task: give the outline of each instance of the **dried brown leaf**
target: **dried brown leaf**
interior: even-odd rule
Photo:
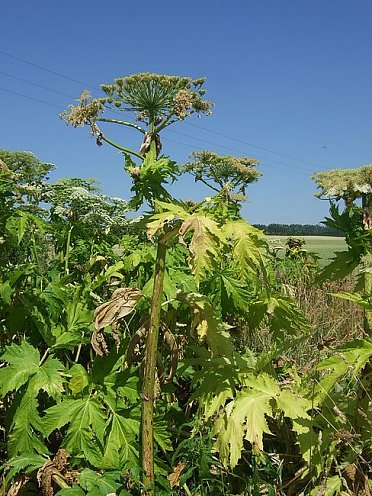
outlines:
[[[99,356],[103,356],[108,354],[109,350],[102,331],[100,331],[94,330],[93,335],[92,333],[91,343],[94,350]]]
[[[178,347],[177,342],[174,336],[168,327],[167,328],[163,323],[162,327],[164,340],[168,347],[170,351],[169,372],[168,376],[163,378],[162,383],[167,384],[171,382],[177,369],[178,361]]]
[[[129,343],[127,348],[126,361],[127,366],[133,365],[132,364],[134,360],[135,352],[136,347],[139,345],[140,341],[144,339],[146,335],[147,331],[147,326],[143,325],[134,333]]]
[[[10,486],[7,492],[7,496],[18,496],[21,492],[23,488],[27,483],[30,479],[29,475],[24,474],[22,474],[18,476],[16,481]]]
[[[9,169],[6,163],[0,159],[0,169],[4,172],[10,171],[9,170]]]
[[[158,134],[146,133],[143,141],[141,145],[140,152],[141,155],[144,156],[149,152],[151,147],[151,143],[154,139],[155,142],[156,148],[156,153],[158,156],[162,148],[160,137]]]
[[[129,287],[127,288],[119,288],[114,291],[110,300],[96,308],[94,312],[95,322],[95,327],[98,331],[115,322],[120,320],[133,311],[135,305],[142,295],[142,292],[136,288]]]
[[[103,331],[106,326],[110,325],[114,325],[118,323],[126,316],[132,312],[137,302],[141,298],[142,293],[139,289],[131,287],[126,288],[119,288],[114,291],[110,300],[97,307],[94,312],[95,324],[95,329],[92,336],[92,346],[98,355],[104,355],[108,353],[108,348],[104,338]],[[115,327],[114,336],[116,343],[120,345],[119,338]]]
[[[167,478],[170,484],[171,488],[175,487],[180,485],[180,479],[181,473],[184,469],[185,468],[185,464],[184,463],[180,461],[171,474],[169,474]]]
[[[68,459],[68,453],[64,449],[60,449],[57,453],[53,460],[49,460],[38,470],[37,475],[37,479],[41,492],[41,496],[54,496],[53,481],[53,476],[58,477],[65,481],[66,466]]]
[[[66,450],[60,448],[57,452],[55,457],[53,461],[54,465],[58,471],[62,471],[66,469],[66,467],[68,460],[69,456]]]
[[[344,469],[345,476],[346,475],[350,480],[355,481],[357,473],[357,468],[355,464],[353,463],[349,465]]]

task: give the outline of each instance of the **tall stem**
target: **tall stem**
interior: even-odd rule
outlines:
[[[166,253],[167,249],[166,245],[159,243],[157,249],[157,253],[151,310],[149,326],[146,343],[144,375],[143,377],[142,406],[141,446],[144,494],[147,496],[151,496],[155,495],[154,484],[154,453],[153,430],[154,398],[157,353],[160,319],[160,315],[164,278]]]
[[[151,303],[151,309],[149,327],[147,335],[145,350],[145,362],[143,379],[142,400],[141,433],[142,476],[143,487],[145,496],[155,496],[154,457],[154,438],[153,431],[154,403],[155,399],[154,396],[156,372],[156,366],[162,297],[165,269],[165,265],[167,246],[159,242],[157,248],[156,264],[155,267],[153,293]],[[151,139],[150,152],[155,161],[157,157],[155,140]],[[154,133],[154,119],[150,119],[149,132]]]

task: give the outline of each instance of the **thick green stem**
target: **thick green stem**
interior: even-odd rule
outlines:
[[[95,121],[106,122],[114,123],[118,124],[133,128],[139,131],[143,134],[147,133],[146,132],[143,128],[133,123],[120,120],[116,119],[108,118],[99,118]]]
[[[52,477],[53,481],[61,488],[63,489],[67,489],[71,487],[66,483],[66,482],[61,475],[57,474],[53,474]]]
[[[101,130],[97,125],[96,122],[94,126],[95,131],[99,134],[100,139],[106,142],[112,146],[127,154],[136,156],[136,157],[143,159],[142,155],[141,155],[135,151],[130,149],[126,147],[123,147],[104,135]]]
[[[166,245],[158,243],[155,273],[149,327],[146,341],[144,374],[143,378],[142,403],[141,449],[142,455],[142,460],[144,495],[151,496],[155,495],[154,484],[154,453],[153,430],[154,398],[157,353],[160,319],[160,314],[162,299],[166,253],[167,249]]]
[[[165,268],[165,263],[167,247],[165,243],[158,243],[154,277],[153,296],[152,294],[150,319],[145,348],[145,362],[143,379],[142,400],[141,433],[142,476],[143,488],[143,494],[146,496],[155,496],[154,457],[154,444],[153,425],[155,393],[156,364],[157,358],[159,330]],[[150,152],[155,161],[157,157],[155,140],[152,140],[150,147]],[[149,133],[154,133],[154,119],[151,119],[149,127]]]

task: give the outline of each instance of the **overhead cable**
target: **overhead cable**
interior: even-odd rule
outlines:
[[[15,56],[1,50],[0,49],[0,54],[4,55],[8,57],[29,65],[49,73],[62,78],[78,84],[88,87],[92,89],[96,89],[96,88],[89,84],[76,79],[70,77],[58,72],[45,67]]]
[[[61,111],[61,106],[56,105],[37,98],[31,97],[27,95],[21,93],[15,92],[15,91],[0,87],[0,90],[6,92],[34,101],[40,103],[57,108]]]
[[[308,175],[305,171],[291,168],[285,168],[276,166],[272,166],[268,165],[266,162],[261,165],[276,170],[281,170],[287,172],[293,172],[308,177]],[[195,146],[189,143],[180,142],[180,141],[172,139],[168,137],[167,140],[168,141],[184,146],[186,146],[190,148],[195,150],[196,149],[203,152],[203,148]]]
[[[284,154],[268,148],[253,144],[248,142],[228,135],[224,133],[218,132],[196,124],[188,122],[184,124],[198,128],[211,133],[243,144],[271,153],[282,156],[282,157],[312,165],[319,166],[319,164],[312,161],[308,161],[303,159],[297,158],[293,156]]]

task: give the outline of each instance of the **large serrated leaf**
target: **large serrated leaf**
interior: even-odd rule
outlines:
[[[200,215],[192,215],[184,220],[179,230],[180,239],[182,240],[188,231],[192,231],[193,233],[191,241],[189,245],[190,254],[190,264],[196,280],[197,284],[208,274],[215,268],[220,258],[220,248],[225,243],[225,239],[217,223],[211,218]]]
[[[303,332],[307,332],[311,331],[311,327],[306,317],[300,308],[296,304],[296,303],[289,298],[278,294],[268,296],[266,301],[267,307],[266,311],[269,318],[270,326],[274,336],[275,337],[283,340],[283,330],[292,335],[298,335],[299,331]]]
[[[102,462],[102,451],[100,447],[103,441],[105,425],[105,414],[102,406],[97,397],[92,397],[88,396],[81,399],[72,399],[66,398],[60,403],[46,410],[45,415],[42,420],[42,424],[45,431],[46,435],[63,426],[69,424],[63,443],[63,447],[71,454],[79,455],[84,454],[88,461],[97,467],[100,467]]]
[[[87,372],[84,367],[80,364],[74,364],[69,370],[69,374],[71,378],[69,382],[69,387],[73,395],[74,395],[84,390],[84,389],[89,383],[89,377]]]
[[[89,495],[93,490],[98,490],[97,494],[101,496],[106,496],[110,494],[116,494],[117,489],[121,486],[121,482],[117,482],[120,480],[121,476],[120,472],[115,471],[110,473],[103,474],[99,474],[90,469],[86,468],[79,474],[78,479],[79,482],[83,488],[89,491]]]
[[[316,280],[319,285],[329,280],[336,280],[341,279],[352,273],[354,269],[358,266],[360,262],[359,257],[353,252],[350,248],[348,251],[337,252],[334,256],[329,264],[321,271]]]
[[[147,235],[150,240],[154,237],[156,233],[157,233],[167,224],[176,218],[176,216],[173,212],[165,211],[167,212],[162,212],[155,215],[151,217],[152,221],[147,224]]]
[[[17,390],[24,384],[35,374],[38,372],[39,368],[40,355],[38,350],[24,340],[20,345],[13,344],[7,347],[1,358],[3,360],[9,363],[9,365],[0,369],[0,380],[1,394],[4,395],[10,391]]]
[[[234,348],[231,338],[226,330],[230,327],[228,325],[221,322],[219,318],[218,318],[211,302],[206,296],[198,293],[179,293],[178,298],[188,303],[192,312],[193,321],[192,322],[192,330],[196,331],[200,341],[207,341],[209,348],[214,356],[231,356],[233,352]]]
[[[18,398],[14,415],[12,421],[8,442],[8,452],[11,457],[15,457],[29,453],[34,453],[35,451],[40,454],[47,454],[48,450],[40,438],[39,432],[43,433],[42,423],[38,411],[38,402],[31,390],[27,390],[22,396]]]
[[[243,220],[236,220],[234,221],[230,221],[223,226],[222,230],[225,237],[230,239],[232,251],[232,259],[236,261],[236,265],[239,271],[241,279],[245,281],[250,279],[252,275],[256,275],[258,268],[262,267],[262,255],[261,250],[266,244],[263,240],[263,233]]]
[[[29,387],[37,394],[39,390],[44,390],[49,395],[54,398],[58,398],[64,390],[64,379],[62,375],[65,369],[62,363],[58,360],[49,356],[44,363],[39,368],[36,374],[32,378],[29,383]]]
[[[225,391],[227,401],[222,412],[220,411],[213,430],[217,436],[215,447],[218,451],[223,465],[233,467],[237,464],[241,454],[244,439],[250,442],[254,450],[263,450],[263,434],[271,434],[266,417],[273,417],[273,406],[284,412],[284,415],[301,423],[309,419],[307,412],[312,406],[310,401],[285,390],[281,390],[276,380],[264,372],[256,376],[248,372],[246,379],[240,382],[246,386],[232,397]],[[307,426],[304,426],[304,433],[307,432]]]
[[[121,468],[125,465],[132,466],[136,464],[138,460],[135,438],[140,429],[140,424],[138,420],[131,418],[129,413],[122,410],[117,411],[112,408],[109,418],[106,425],[104,443],[104,449],[102,465],[107,468]]]
[[[27,453],[22,455],[12,458],[5,464],[4,468],[7,470],[6,475],[6,481],[10,481],[16,475],[22,472],[26,474],[31,473],[37,470],[44,465],[47,459],[37,454],[31,453]]]
[[[245,389],[238,393],[234,401],[229,403],[226,408],[227,412],[224,417],[224,422],[217,423],[214,432],[219,428],[220,430],[218,434],[215,446],[219,453],[222,462],[225,466],[229,465],[233,468],[237,463],[240,457],[243,446],[243,439],[247,440],[252,444],[253,448],[263,450],[263,433],[271,433],[264,415],[272,416],[272,409],[270,404],[270,400],[273,395],[264,392]]]
[[[306,398],[302,397],[287,390],[282,390],[276,398],[276,402],[279,409],[283,411],[285,416],[294,419],[302,418],[306,419],[310,418],[308,412],[313,406],[312,402]]]
[[[316,400],[322,402],[339,379],[349,372],[356,376],[361,370],[372,356],[372,342],[368,340],[353,340],[339,348],[328,358],[324,360],[317,365],[317,370],[322,371],[327,371],[316,386],[315,389]]]

